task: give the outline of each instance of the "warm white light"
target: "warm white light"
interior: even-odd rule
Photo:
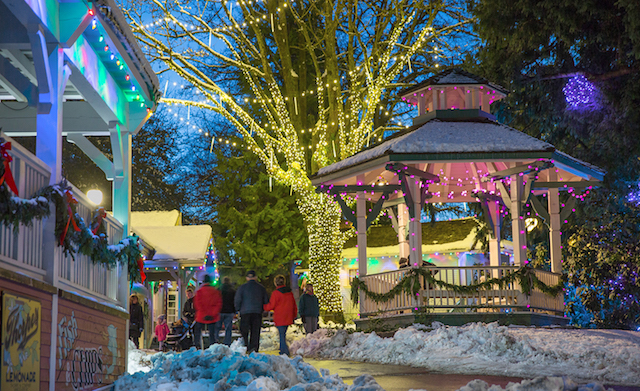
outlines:
[[[103,194],[100,190],[92,189],[94,190],[89,190],[86,195],[91,202],[96,205],[100,205],[102,203],[103,199]]]
[[[526,218],[525,221],[525,225],[528,233],[532,231],[538,226],[539,222],[537,218]]]

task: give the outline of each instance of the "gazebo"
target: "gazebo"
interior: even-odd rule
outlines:
[[[552,145],[497,122],[490,112],[490,104],[505,97],[507,92],[504,88],[455,67],[401,92],[402,101],[418,107],[418,116],[413,121],[413,126],[390,137],[350,157],[320,169],[311,179],[318,192],[325,192],[340,204],[345,218],[357,227],[359,278],[374,284],[376,277],[367,275],[367,228],[383,208],[387,209],[398,231],[400,256],[409,258],[412,267],[420,267],[422,240],[420,216],[424,203],[480,202],[491,230],[489,268],[483,271],[490,275],[501,276],[507,267],[519,267],[527,263],[525,227],[526,212],[537,214],[549,226],[551,274],[539,277],[550,284],[557,280],[562,269],[561,248],[561,229],[576,200],[584,196],[604,178],[604,171],[558,150]],[[508,214],[511,218],[515,265],[500,265],[500,242],[502,221]],[[563,312],[562,296],[549,306],[548,301],[537,308],[531,300],[521,295],[510,304],[520,309],[540,310],[558,314]],[[371,315],[379,310],[375,304],[360,299],[361,316]],[[468,297],[457,297],[438,307],[470,306]],[[408,298],[389,310],[417,307],[416,298]],[[452,272],[451,281],[463,284],[468,271]],[[356,197],[356,211],[351,210],[341,197],[347,194]],[[568,202],[560,203],[560,191],[571,194]],[[385,280],[387,288],[400,277],[379,277]],[[509,307],[502,294],[499,307]],[[367,201],[375,203],[367,216]],[[534,195],[546,197],[546,205]],[[480,302],[491,303],[474,298],[474,306]]]

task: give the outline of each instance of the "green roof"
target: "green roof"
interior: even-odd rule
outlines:
[[[423,245],[440,244],[455,242],[464,240],[474,228],[478,227],[478,222],[472,218],[447,221],[439,221],[434,224],[430,223],[422,223],[422,239]],[[397,245],[398,241],[397,234],[391,225],[378,225],[371,226],[367,233],[367,247],[383,247]],[[344,247],[345,249],[355,247],[357,243],[357,237],[353,237],[346,242]]]

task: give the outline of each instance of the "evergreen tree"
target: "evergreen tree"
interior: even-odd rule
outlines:
[[[578,158],[604,168],[607,174],[601,188],[591,191],[585,202],[578,205],[567,226],[563,228],[565,267],[570,276],[567,312],[575,324],[615,327],[637,327],[637,314],[630,303],[638,302],[638,279],[628,275],[637,271],[639,259],[637,241],[629,224],[635,221],[636,201],[630,202],[630,193],[637,192],[640,173],[640,114],[637,109],[640,102],[640,35],[638,27],[640,8],[634,0],[577,1],[528,0],[515,2],[504,0],[476,0],[472,9],[478,21],[476,27],[483,44],[478,54],[481,63],[476,66],[476,72],[509,88],[513,92],[507,99],[496,104],[497,116],[500,121],[546,141]],[[536,249],[538,261],[543,247]],[[628,317],[622,315],[630,308]]]

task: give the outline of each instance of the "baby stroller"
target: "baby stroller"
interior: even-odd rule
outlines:
[[[170,333],[167,337],[166,344],[168,349],[173,350],[177,352],[188,349],[193,345],[193,329],[196,322],[190,323],[185,319],[179,319],[178,321],[172,324]]]

